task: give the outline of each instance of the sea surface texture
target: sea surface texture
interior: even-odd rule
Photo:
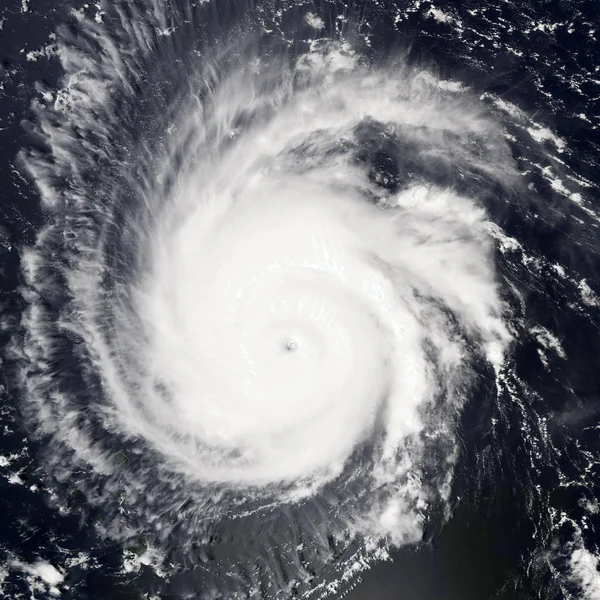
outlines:
[[[1,272],[0,517],[0,597],[12,600],[270,600],[344,598],[351,600],[600,600],[600,488],[600,118],[600,26],[597,2],[391,2],[188,0],[101,0],[95,3],[20,0],[0,7]]]

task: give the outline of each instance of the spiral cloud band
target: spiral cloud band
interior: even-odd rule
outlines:
[[[205,481],[248,485],[336,477],[356,445],[371,436],[380,414],[381,458],[386,461],[385,477],[395,477],[395,456],[404,439],[423,430],[420,412],[434,397],[437,389],[424,352],[428,340],[443,371],[458,365],[461,345],[447,338],[447,325],[440,315],[423,327],[424,310],[415,296],[441,300],[491,345],[502,340],[504,334],[486,240],[481,227],[483,212],[470,201],[416,181],[396,195],[380,199],[386,209],[361,196],[374,195],[365,166],[356,161],[350,140],[366,115],[394,133],[410,118],[412,128],[433,117],[430,129],[446,131],[452,126],[444,119],[436,122],[435,109],[421,115],[412,98],[401,98],[403,83],[383,74],[361,73],[350,61],[340,66],[328,55],[325,65],[308,56],[300,71],[307,79],[306,88],[293,95],[284,88],[276,111],[245,74],[234,73],[214,102],[217,113],[200,115],[225,139],[213,139],[202,120],[184,127],[197,130],[197,156],[183,180],[177,183],[153,225],[143,232],[142,246],[149,262],[132,291],[132,306],[117,317],[124,324],[113,343],[126,364],[131,352],[142,365],[133,391],[114,381],[115,418],[127,429],[151,441],[163,455],[174,458],[186,474]],[[236,133],[234,123],[240,108],[250,111],[255,105],[272,114]],[[119,339],[124,335],[130,344],[140,333],[127,326],[131,309],[145,336],[128,351]]]
[[[239,534],[218,523],[288,506],[307,511],[297,524],[297,539],[333,535],[398,543],[419,540],[429,503],[446,497],[456,452],[456,421],[470,384],[472,357],[482,356],[498,371],[508,339],[495,277],[492,250],[476,182],[497,183],[510,179],[510,161],[497,128],[463,89],[441,84],[433,75],[399,65],[372,67],[347,44],[318,44],[292,60],[215,58],[216,67],[194,67],[197,89],[175,96],[160,126],[160,145],[131,134],[126,162],[110,156],[110,143],[123,142],[106,90],[98,94],[99,82],[123,86],[123,65],[109,52],[110,67],[64,53],[65,68],[78,72],[77,89],[88,101],[38,109],[54,158],[31,154],[25,160],[56,220],[27,255],[28,296],[33,300],[24,323],[29,333],[28,360],[37,366],[27,373],[29,411],[38,433],[51,441],[57,479],[74,481],[91,505],[102,506],[122,524],[106,527],[120,539],[143,533],[156,544],[184,546],[177,538],[182,520],[186,522],[185,543],[207,539],[217,531],[239,542]],[[81,381],[75,394],[52,360],[60,336],[69,339]],[[83,146],[93,156],[88,165],[75,149],[73,138],[54,125],[60,119],[90,134]],[[59,280],[70,299],[55,320],[48,319],[42,300],[51,296]],[[48,275],[47,262],[58,236],[66,259]],[[93,170],[99,160],[104,172],[93,187],[79,175]],[[70,172],[70,189],[56,189],[56,169]],[[106,125],[97,124],[100,107],[107,112]],[[302,560],[317,564],[328,561],[325,555]],[[325,516],[325,506],[335,506],[335,516]]]

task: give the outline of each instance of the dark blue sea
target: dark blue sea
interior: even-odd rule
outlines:
[[[0,9],[0,237],[2,382],[0,388],[0,598],[19,599],[118,600],[345,598],[352,600],[600,600],[600,12],[594,0],[531,2],[370,1],[101,0],[97,3],[7,0]],[[196,380],[183,344],[169,325],[192,313],[182,330],[190,338],[218,319],[198,318],[213,287],[201,287],[204,269],[218,281],[234,254],[246,269],[267,232],[240,242],[236,250],[203,249],[192,264],[193,286],[174,249],[180,230],[187,243],[203,236],[188,195],[192,172],[218,207],[225,187],[235,202],[254,193],[244,180],[247,164],[261,174],[259,199],[272,193],[305,203],[315,186],[358,199],[371,211],[397,218],[406,263],[380,269],[382,253],[368,264],[388,276],[411,272],[406,304],[423,343],[403,342],[406,355],[417,351],[428,371],[411,394],[431,394],[414,405],[423,428],[398,442],[392,474],[381,484],[395,398],[389,385],[367,416],[352,418],[354,394],[373,371],[369,357],[384,355],[385,377],[401,369],[383,345],[375,349],[369,327],[358,334],[342,320],[355,301],[326,290],[332,332],[358,346],[352,368],[362,376],[333,422],[344,423],[334,435],[318,424],[286,455],[297,431],[290,424],[273,445],[262,474],[241,445],[213,440],[210,425],[199,435],[186,422],[213,423],[230,404],[223,395],[209,414],[180,400]],[[336,475],[296,475],[296,460],[320,460],[347,438],[360,418],[373,420],[353,443]],[[254,436],[252,426],[275,427],[287,411],[258,415],[235,408],[226,435]],[[414,189],[438,193],[448,208],[433,204],[420,211],[401,194]],[[339,362],[323,358],[313,380],[325,386]],[[373,514],[397,496],[397,525],[386,529],[390,512]],[[180,290],[200,290],[198,298],[168,304]],[[323,288],[302,278],[309,301]],[[301,335],[287,342],[287,350],[305,352]],[[374,228],[360,243],[388,235]],[[219,361],[230,382],[237,376]],[[389,80],[401,91],[383,91]]]

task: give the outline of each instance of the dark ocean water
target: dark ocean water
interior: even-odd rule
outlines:
[[[474,357],[474,383],[458,420],[459,456],[446,511],[440,504],[429,507],[422,542],[390,549],[388,558],[344,581],[331,595],[356,600],[600,599],[600,359],[600,204],[600,109],[600,24],[596,2],[498,2],[439,2],[356,3],[349,12],[336,2],[234,3],[171,3],[191,18],[180,37],[172,33],[170,50],[145,58],[144,77],[138,80],[140,105],[121,104],[130,128],[161,133],[155,110],[162,90],[157,82],[156,96],[143,86],[181,68],[167,59],[190,49],[193,36],[208,46],[240,19],[266,30],[265,48],[279,47],[287,39],[292,55],[314,32],[306,23],[307,11],[323,19],[325,31],[335,38],[340,15],[352,14],[359,25],[353,35],[362,40],[374,63],[401,51],[409,65],[424,65],[444,81],[460,82],[499,118],[523,182],[506,187],[483,176],[462,180],[443,164],[411,162],[410,145],[398,160],[397,147],[380,144],[377,130],[365,134],[363,159],[371,165],[374,178],[382,174],[401,185],[406,174],[479,197],[496,228],[494,258],[503,299],[511,309],[513,342],[498,380],[482,356]],[[201,541],[193,548],[200,561],[172,552],[182,562],[170,571],[159,564],[145,535],[124,543],[105,533],[103,509],[90,503],[78,482],[93,479],[80,465],[72,468],[73,480],[56,481],[47,471],[55,448],[48,438],[33,435],[18,374],[24,367],[14,348],[29,334],[21,318],[31,301],[23,273],[23,251],[57,215],[41,202],[39,191],[17,154],[48,151],[32,102],[64,86],[55,44],[57,27],[64,26],[62,37],[85,49],[92,39],[81,34],[81,20],[99,21],[109,32],[118,10],[113,6],[49,2],[39,5],[25,1],[0,8],[0,53],[1,65],[0,115],[2,200],[0,209],[4,370],[0,414],[0,598],[126,599],[233,598],[233,586],[209,583],[216,562],[238,561],[226,535]],[[50,359],[75,396],[89,397],[76,350],[79,340],[53,340],[62,350]],[[59,319],[65,299],[59,289],[41,300],[46,316]],[[311,584],[287,595],[260,584],[250,597],[309,597]],[[327,551],[337,560],[352,550],[331,539]],[[314,582],[335,580],[340,574],[314,570]],[[284,517],[269,515],[278,528]],[[126,464],[136,448],[121,455]],[[139,11],[144,1],[130,4]]]

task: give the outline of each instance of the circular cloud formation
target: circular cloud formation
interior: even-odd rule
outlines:
[[[380,478],[393,479],[404,460],[399,452],[407,439],[424,430],[423,414],[439,392],[430,359],[442,373],[458,367],[463,352],[439,303],[479,337],[497,361],[505,336],[483,222],[485,214],[473,201],[415,178],[393,194],[369,180],[369,163],[356,156],[372,137],[406,135],[426,149],[429,137],[482,134],[488,123],[469,113],[454,121],[451,103],[441,103],[423,76],[363,69],[349,50],[336,47],[302,57],[296,66],[256,72],[236,70],[220,83],[204,109],[186,116],[179,127],[192,137],[189,161],[151,221],[141,226],[137,243],[146,260],[127,290],[130,303],[114,311],[119,325],[108,340],[101,367],[113,401],[113,417],[118,426],[150,442],[178,470],[200,481],[238,486],[317,481],[319,485],[339,475],[354,449],[377,433]],[[267,76],[278,84],[261,88]],[[119,364],[125,376],[113,376]],[[147,199],[153,207],[160,199]]]
[[[116,519],[109,532],[123,539],[144,533],[154,543],[184,547],[219,533],[242,545],[252,526],[218,529],[224,519],[239,520],[294,506],[300,543],[341,532],[348,540],[407,542],[419,539],[429,503],[445,498],[455,458],[455,421],[468,391],[473,356],[483,356],[498,370],[509,336],[503,322],[484,210],[468,182],[499,182],[510,176],[510,163],[498,129],[461,87],[444,85],[428,73],[397,65],[372,67],[345,44],[315,43],[309,52],[287,60],[256,57],[196,68],[194,89],[176,98],[160,125],[160,145],[131,134],[136,150],[118,158],[119,111],[97,87],[111,72],[120,83],[123,73],[90,57],[84,71],[63,53],[66,68],[77,72],[76,88],[87,100],[38,109],[53,158],[32,154],[24,160],[41,190],[49,213],[55,218],[26,257],[29,308],[24,319],[28,368],[24,373],[30,417],[52,448],[53,469],[57,479],[74,481],[88,501]],[[90,133],[89,144],[78,145],[56,123],[61,120]],[[57,294],[57,284],[64,296],[50,320],[46,299]],[[54,185],[69,170],[71,184],[67,191]],[[99,107],[114,117],[98,124]],[[185,543],[177,541],[182,520],[186,522]],[[314,555],[311,564],[327,562],[331,557]],[[84,178],[99,164],[99,175]]]

